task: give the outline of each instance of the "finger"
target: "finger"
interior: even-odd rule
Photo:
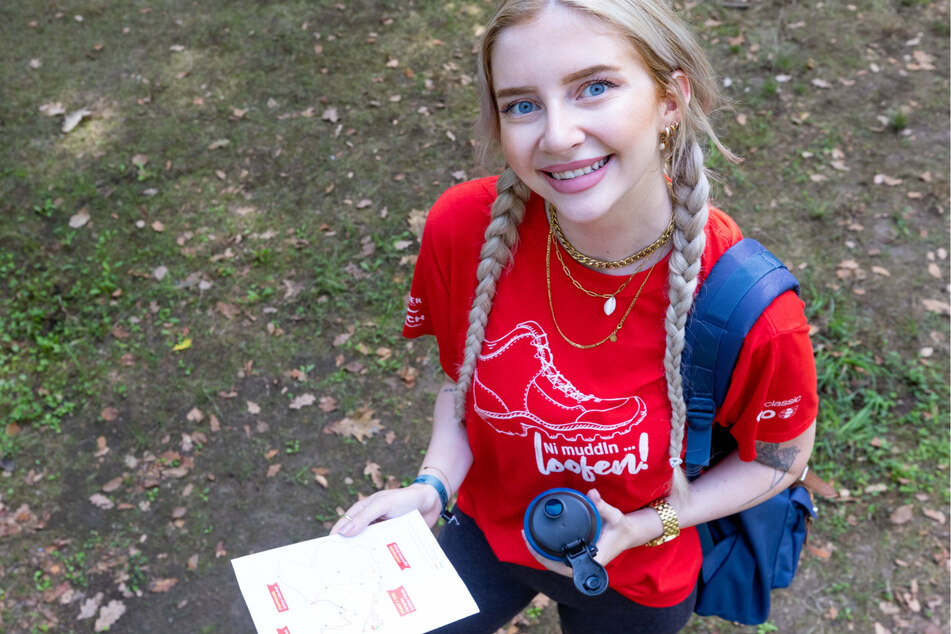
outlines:
[[[374,507],[373,501],[369,498],[368,499],[359,501],[353,505],[346,511],[340,517],[331,530],[331,535],[336,534],[340,534],[344,536],[352,536],[362,532],[370,523],[386,514],[382,512],[377,513]]]
[[[350,509],[342,515],[339,518],[332,528],[331,527],[330,535],[341,534],[345,536],[350,535],[353,531],[354,510]]]
[[[596,509],[603,519],[609,522],[616,522],[620,520],[622,515],[621,511],[604,500],[597,489],[592,489],[587,492],[587,495],[594,504]]]
[[[563,563],[545,558],[531,547],[523,530],[521,533],[526,545],[526,547],[538,563],[550,571],[566,576],[572,576],[572,569]]]

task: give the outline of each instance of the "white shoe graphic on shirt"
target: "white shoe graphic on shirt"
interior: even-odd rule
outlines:
[[[484,342],[473,377],[474,407],[476,412],[498,432],[511,435],[525,436],[531,428],[543,430],[551,437],[561,436],[567,440],[606,440],[641,422],[646,415],[646,406],[640,397],[605,399],[581,392],[555,367],[552,353],[548,345],[547,336],[536,322],[530,321],[521,324],[498,340]],[[494,377],[510,376],[512,380],[497,380],[490,389],[480,378],[480,368],[484,373],[489,364],[497,366],[491,370]]]

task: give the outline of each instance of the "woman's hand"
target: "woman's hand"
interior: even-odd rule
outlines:
[[[345,536],[353,536],[359,534],[369,525],[378,521],[398,517],[417,508],[428,526],[432,527],[436,522],[442,510],[441,500],[435,488],[427,484],[413,484],[404,488],[380,491],[353,504],[331,529],[330,535],[339,534]]]
[[[602,520],[601,534],[596,544],[598,552],[594,559],[604,567],[625,550],[644,544],[662,533],[663,527],[656,512],[651,509],[642,509],[626,515],[616,508],[604,501],[596,489],[591,489],[586,494],[594,504]],[[529,546],[526,538],[526,546],[538,562],[549,570],[567,576],[572,576],[572,569],[560,561],[554,561],[541,556]]]

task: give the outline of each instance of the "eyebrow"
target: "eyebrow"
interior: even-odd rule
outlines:
[[[562,83],[564,85],[570,84],[576,81],[595,74],[606,72],[620,72],[620,67],[602,64],[583,69],[568,75],[563,78]],[[523,87],[515,87],[502,89],[495,93],[496,100],[500,100],[509,97],[518,95],[537,90],[535,86],[527,86]]]

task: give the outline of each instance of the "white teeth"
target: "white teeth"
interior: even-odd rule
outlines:
[[[557,180],[566,180],[576,178],[590,173],[599,169],[605,165],[608,159],[607,156],[593,164],[580,169],[562,172],[551,172],[552,176]]]

